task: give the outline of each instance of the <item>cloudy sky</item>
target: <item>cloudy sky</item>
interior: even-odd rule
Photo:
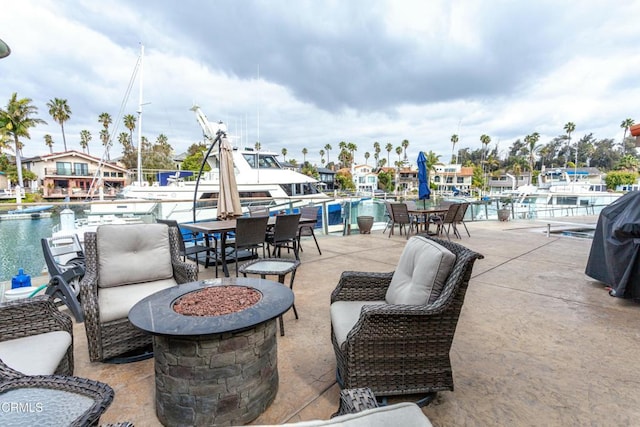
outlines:
[[[225,121],[238,142],[253,146],[258,139],[264,147],[278,152],[287,147],[289,158],[302,159],[301,149],[308,148],[307,160],[320,164],[319,152],[327,143],[333,147],[328,159],[335,160],[340,140],[357,144],[356,160],[363,163],[365,150],[373,153],[373,141],[397,146],[406,138],[410,143],[408,154],[414,159],[420,150],[432,150],[447,160],[451,157],[451,134],[459,134],[458,148],[480,149],[480,135],[487,134],[503,153],[516,139],[539,131],[542,144],[563,133],[564,123],[576,123],[575,137],[592,132],[596,138],[622,139],[621,121],[629,117],[640,123],[640,2],[631,0],[539,0],[531,2],[506,0],[357,0],[343,1],[231,0],[201,1],[192,0],[68,1],[24,0],[3,2],[0,18],[0,37],[13,49],[10,56],[0,61],[0,104],[4,108],[12,93],[31,98],[48,124],[33,129],[23,152],[28,156],[48,153],[42,136],[52,134],[57,152],[63,150],[60,128],[48,114],[47,102],[55,97],[66,99],[73,113],[65,126],[68,148],[80,150],[78,133],[85,128],[92,132],[91,154],[101,155],[98,115],[105,111],[115,119],[121,114],[136,114],[139,102],[137,80],[128,99],[125,95],[143,44],[145,50],[143,75],[143,134],[153,141],[162,132],[178,154],[203,136],[190,106],[198,103],[210,121]],[[127,131],[120,123],[118,132]]]

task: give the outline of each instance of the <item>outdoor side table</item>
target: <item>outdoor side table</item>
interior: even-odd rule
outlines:
[[[296,270],[300,264],[299,260],[292,259],[270,258],[263,258],[250,261],[240,266],[238,271],[246,277],[249,274],[256,274],[260,275],[262,279],[266,279],[266,275],[277,275],[279,283],[284,284],[286,274],[291,273],[289,286],[292,291]],[[281,314],[279,318],[280,328],[280,335],[285,336],[283,318]],[[298,314],[294,303],[292,306],[296,320],[298,318]]]

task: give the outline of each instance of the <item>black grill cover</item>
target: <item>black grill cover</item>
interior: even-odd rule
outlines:
[[[626,298],[640,299],[640,191],[634,191],[624,195],[605,208],[600,213],[585,272],[589,276],[611,287],[611,295]]]

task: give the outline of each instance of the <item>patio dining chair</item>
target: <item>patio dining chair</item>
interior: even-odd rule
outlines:
[[[265,240],[268,220],[268,216],[256,216],[254,217],[240,217],[236,219],[236,223],[235,238],[227,239],[225,251],[229,247],[233,248],[233,252],[225,255],[227,260],[233,257],[235,261],[236,276],[238,276],[238,269],[240,254],[240,250],[250,250],[252,258],[257,257],[257,250],[262,247],[262,257],[265,258]]]
[[[304,251],[300,242],[300,237],[305,236],[312,236],[317,248],[320,255],[322,255],[322,253],[315,235],[314,230],[316,226],[319,210],[319,206],[305,206],[300,208],[301,217],[306,218],[313,218],[316,220],[313,222],[307,222],[299,225],[298,234],[298,243],[300,251]]]
[[[411,217],[408,212],[408,208],[406,203],[390,203],[389,205],[391,213],[391,221],[389,237],[394,234],[394,228],[397,223],[400,235],[402,235],[403,228],[407,239],[410,233],[414,226],[418,227],[413,221]]]
[[[451,227],[454,222],[458,211],[460,207],[460,203],[451,203],[448,207],[447,212],[443,215],[434,215],[430,217],[430,222],[435,224],[437,228],[436,234],[440,235],[444,232],[448,240],[450,240],[449,234]],[[454,233],[456,237],[460,238],[457,231],[454,225]]]
[[[471,236],[464,220],[465,216],[470,204],[469,202],[464,202],[459,204],[459,207],[453,220],[452,225],[454,231],[458,238],[461,238],[460,234],[457,228],[459,224],[463,225],[469,237]]]
[[[271,249],[272,247],[274,256],[281,257],[281,252],[282,248],[292,249],[294,251],[295,259],[299,260],[298,237],[299,220],[302,214],[298,213],[294,214],[277,215],[273,230],[268,232],[266,236],[267,250],[268,256],[271,257]]]

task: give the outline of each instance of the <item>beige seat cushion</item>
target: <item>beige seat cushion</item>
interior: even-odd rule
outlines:
[[[100,322],[103,323],[119,319],[127,318],[130,310],[137,302],[150,295],[161,290],[177,285],[177,283],[173,278],[156,281],[129,285],[103,288],[98,288],[98,302],[100,309]]]
[[[359,319],[362,307],[366,305],[386,305],[386,301],[336,301],[330,305],[331,326],[332,325],[334,334],[339,345],[345,342],[348,334]]]
[[[405,247],[398,263],[385,297],[387,303],[392,304],[423,305],[435,301],[443,288],[446,281],[456,260],[456,256],[446,248],[431,240],[421,236],[415,236],[410,238]]]
[[[8,366],[26,375],[48,375],[53,374],[63,358],[72,342],[72,337],[67,331],[53,331],[49,332],[0,342],[0,359]]]
[[[432,425],[429,419],[415,403],[404,402],[392,405],[384,406],[365,410],[357,413],[338,416],[328,420],[319,420],[305,421],[296,423],[284,424],[281,426],[292,426],[303,427],[326,426],[365,427],[386,427],[391,426],[414,427],[431,427]]]
[[[133,283],[139,283],[171,278],[173,274],[170,249],[168,227],[164,224],[130,224],[126,225],[102,225],[97,228],[97,245],[99,264],[99,287],[103,288]]]

